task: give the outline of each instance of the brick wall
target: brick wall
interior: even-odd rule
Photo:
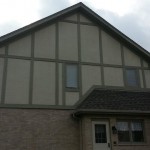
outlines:
[[[133,116],[129,117],[121,116],[110,116],[102,115],[104,116],[97,115],[95,115],[90,116],[86,116],[82,117],[82,132],[83,150],[93,150],[92,127],[92,120],[96,121],[107,120],[108,120],[110,127],[110,133],[111,139],[110,137],[111,145],[111,150],[150,150],[150,118],[146,117],[137,117]],[[124,119],[142,119],[144,120],[145,132],[145,136],[146,142],[141,144],[123,144],[119,144],[118,142],[118,138],[117,134],[112,134],[111,127],[115,125],[116,125],[116,120],[117,118]],[[116,144],[113,143],[116,142]]]
[[[59,110],[37,109],[7,109],[1,108],[0,111],[0,150],[79,150],[80,145],[79,144],[79,123],[77,120],[73,119],[71,115],[72,111],[68,110]]]
[[[119,145],[118,142],[117,134],[112,134],[111,127],[116,124],[116,118],[121,118],[117,116],[84,116],[80,121],[72,118],[71,113],[72,115],[72,110],[60,110],[38,109],[7,109],[1,108],[0,111],[0,150],[93,150],[92,124],[92,120],[108,120],[110,125],[111,144],[112,148],[111,150],[150,150],[150,118],[143,117],[145,124],[145,132],[146,144],[137,144]],[[80,127],[82,128],[82,132],[80,132]],[[117,144],[113,144],[115,140]],[[134,117],[130,117],[130,119]]]

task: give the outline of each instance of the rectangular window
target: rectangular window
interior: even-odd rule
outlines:
[[[119,121],[117,122],[118,138],[119,142],[144,142],[143,124],[143,122],[141,121],[134,121],[130,120],[132,121]]]
[[[124,122],[126,121],[122,122],[118,122],[117,125],[118,133],[118,137],[119,141],[124,142],[129,142],[130,140],[129,131],[129,127],[128,122]]]
[[[139,86],[138,75],[138,71],[135,69],[126,69],[126,82],[127,86],[132,87],[138,87]]]
[[[144,142],[143,130],[143,126],[141,122],[131,122],[131,129],[133,142]]]
[[[66,87],[69,88],[78,88],[78,65],[74,64],[67,64],[66,67]]]
[[[104,124],[105,125],[101,124],[95,124],[95,143],[107,143],[106,129],[106,125]]]

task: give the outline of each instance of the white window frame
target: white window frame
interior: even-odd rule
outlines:
[[[117,122],[127,122],[128,126],[129,136],[129,141],[127,142],[123,141],[119,141],[119,135],[118,138],[118,142],[121,143],[137,143],[137,144],[141,143],[145,143],[145,134],[144,125],[144,121],[139,119],[135,120],[134,119],[132,120],[133,119],[129,120],[124,120],[120,119],[122,120],[117,120]],[[137,142],[133,140],[132,131],[133,131],[132,128],[132,123],[141,123],[142,127],[143,137],[143,141],[139,141]],[[118,131],[118,126],[117,129]]]
[[[78,90],[79,88],[79,69],[78,64],[72,63],[68,63],[66,64],[65,65],[65,88],[73,90]],[[75,73],[76,75],[68,77],[69,73],[68,74],[69,69],[68,71],[69,68],[67,67],[72,67],[70,66],[76,67],[76,71]],[[69,80],[72,78],[74,78],[75,82],[74,80],[69,86]],[[75,71],[75,70],[71,70],[74,71]],[[74,82],[76,83],[73,83]]]
[[[126,86],[132,88],[136,88],[140,87],[139,75],[139,71],[135,68],[125,68],[125,78]],[[127,75],[128,71],[134,71],[135,75],[135,77],[136,85],[131,85],[128,80],[129,80]]]

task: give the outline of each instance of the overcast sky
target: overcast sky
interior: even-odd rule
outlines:
[[[2,36],[6,34],[19,28],[29,24],[45,17],[61,10],[79,2],[82,2],[89,7],[114,26],[118,29],[136,42],[144,48],[149,51],[150,51],[150,0],[79,0],[24,0],[0,0],[0,36]]]

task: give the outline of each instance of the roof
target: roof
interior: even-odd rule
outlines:
[[[81,12],[87,16],[93,21],[99,25],[106,31],[107,31],[111,34],[117,38],[124,44],[132,49],[134,49],[134,53],[135,52],[142,56],[149,61],[150,61],[150,53],[143,48],[125,35],[102,18],[97,14],[89,8],[82,3],[81,2],[77,4],[65,9],[54,14],[36,22],[12,32],[1,37],[0,38],[0,46],[1,46],[6,43],[13,39],[25,34],[29,33],[36,30],[41,27],[45,26],[51,23],[55,22],[55,21],[75,12]]]
[[[128,90],[108,89],[95,89],[81,102],[77,105],[76,112],[76,114],[81,114],[89,112],[90,113],[99,113],[97,112],[104,113],[130,113],[149,113],[150,115],[150,91],[136,91]]]

